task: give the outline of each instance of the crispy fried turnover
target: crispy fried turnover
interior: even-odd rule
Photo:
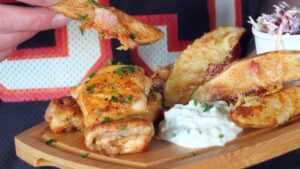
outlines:
[[[115,38],[119,39],[122,45],[117,49],[127,50],[127,49],[136,47],[139,44],[143,45],[153,43],[158,40],[162,38],[163,34],[161,31],[147,24],[141,22],[121,11],[113,7],[105,7],[92,0],[61,0],[56,4],[48,8],[56,12],[61,13],[71,18],[79,20],[82,23],[81,30],[84,30],[90,28],[95,28],[99,33],[99,37],[102,39],[108,39]]]
[[[232,110],[229,115],[230,119],[234,122],[241,127],[246,128],[258,128],[273,127],[284,123],[288,121],[292,118],[300,114],[300,86],[294,86],[282,90],[276,93],[260,97],[257,97],[255,101],[250,101],[253,103],[246,102]]]
[[[231,53],[234,47],[243,33],[245,29],[234,27],[222,27],[208,33],[193,42],[193,44],[187,47],[183,52],[176,60],[174,66],[168,79],[167,80],[164,92],[165,102],[166,106],[170,107],[177,103],[187,103],[191,96],[198,86],[202,84],[208,80],[213,76],[223,70],[223,67],[228,64],[233,60]]]
[[[198,99],[201,101],[210,101],[223,100],[230,101],[235,100],[238,96],[243,95],[247,96],[254,92],[257,95],[263,95],[276,92],[282,88],[283,84],[294,81],[300,79],[300,51],[280,51],[278,52],[272,52],[259,55],[255,57],[246,59],[232,64],[225,70],[218,75],[213,78],[209,81],[199,87],[193,94],[192,98]]]
[[[68,132],[72,131],[76,129],[81,131],[84,127],[83,122],[83,118],[81,110],[79,106],[76,102],[72,97],[64,97],[60,99],[53,99],[50,103],[46,111],[45,116],[44,115],[45,119],[49,124],[51,130],[55,133]]]
[[[92,150],[94,150],[110,155],[124,154],[133,153],[138,153],[144,151],[148,146],[154,134],[154,130],[152,122],[149,120],[135,117],[128,118],[117,120],[106,123],[98,123],[91,127],[85,129],[85,142],[86,146]]]

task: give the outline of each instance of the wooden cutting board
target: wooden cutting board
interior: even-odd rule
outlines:
[[[156,137],[151,143],[147,151],[143,153],[137,154],[119,156],[115,157],[105,156],[89,150],[84,146],[83,140],[83,136],[81,132],[75,132],[64,134],[54,134],[49,131],[48,124],[44,122],[16,136],[15,141],[16,152],[17,156],[25,161],[29,164],[36,167],[41,166],[55,166],[61,168],[93,169],[98,168],[120,169],[139,168],[167,169],[172,168],[192,169],[193,168],[211,168],[215,169],[220,168],[244,168],[275,157],[293,150],[300,147],[300,126],[299,119],[295,119],[287,124],[279,127],[266,129],[254,130],[246,130],[241,133],[238,138],[223,147],[213,147],[205,149],[191,149],[180,147],[162,140]],[[45,141],[51,138],[57,140],[56,144],[50,145],[45,144]],[[90,153],[86,159],[80,156],[84,153]]]

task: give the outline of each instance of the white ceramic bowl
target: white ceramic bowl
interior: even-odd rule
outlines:
[[[270,35],[266,33],[261,32],[252,27],[252,31],[254,35],[255,39],[256,53],[258,54],[267,52],[271,51],[282,50],[299,50],[300,52],[300,35],[282,35],[281,38],[280,43],[281,49],[277,49],[276,46],[276,42],[278,38],[278,36],[276,35]]]

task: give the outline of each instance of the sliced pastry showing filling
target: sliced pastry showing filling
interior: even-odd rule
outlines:
[[[194,92],[192,97],[201,101],[210,101],[225,100],[229,102],[234,102],[241,96],[248,96],[252,94],[258,95],[258,96],[271,94],[281,90],[286,83],[289,83],[300,79],[300,51],[278,51],[274,52],[271,52],[258,55],[254,57],[245,59],[231,64],[223,71],[204,84],[199,86],[197,90]]]
[[[143,23],[123,12],[113,7],[106,7],[98,3],[93,0],[61,0],[56,4],[48,8],[62,14],[63,14],[71,18],[79,20],[82,24],[80,28],[82,32],[86,29],[93,28],[97,30],[101,39],[108,39],[115,38],[120,41],[121,45],[118,49],[125,50],[136,47],[137,45],[141,45],[150,44],[162,38],[163,34],[162,32],[154,27],[147,24]]]
[[[138,153],[144,151],[148,146],[154,135],[154,130],[153,123],[149,120],[144,118],[136,117],[129,117],[127,118],[121,119],[113,121],[98,123],[90,127],[86,128],[84,132],[85,140],[85,144],[89,149],[94,150],[110,155],[126,154],[133,153]]]
[[[243,99],[244,101],[240,103],[230,112],[229,116],[231,120],[241,127],[246,128],[259,128],[272,127],[280,125],[285,123],[290,120],[294,117],[300,114],[300,86],[292,86],[271,94],[263,96],[252,96]]]
[[[62,97],[64,98],[57,99],[53,99],[46,110],[44,118],[49,124],[51,130],[55,133],[69,132],[75,130],[83,130],[84,126],[83,122],[83,118],[81,110],[75,99],[71,97]]]
[[[199,85],[201,85],[223,70],[226,65],[237,59],[232,56],[232,52],[234,47],[238,43],[239,39],[245,30],[243,28],[233,27],[221,27],[209,32],[201,37],[202,38],[197,39],[183,51],[181,55],[176,59],[166,82],[164,90],[165,104],[166,106],[171,107],[177,103],[186,104],[190,100],[192,93],[196,90]]]

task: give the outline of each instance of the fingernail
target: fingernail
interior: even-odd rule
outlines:
[[[53,19],[52,22],[53,27],[60,27],[64,26],[68,24],[70,20],[69,18],[61,14],[56,14]]]

